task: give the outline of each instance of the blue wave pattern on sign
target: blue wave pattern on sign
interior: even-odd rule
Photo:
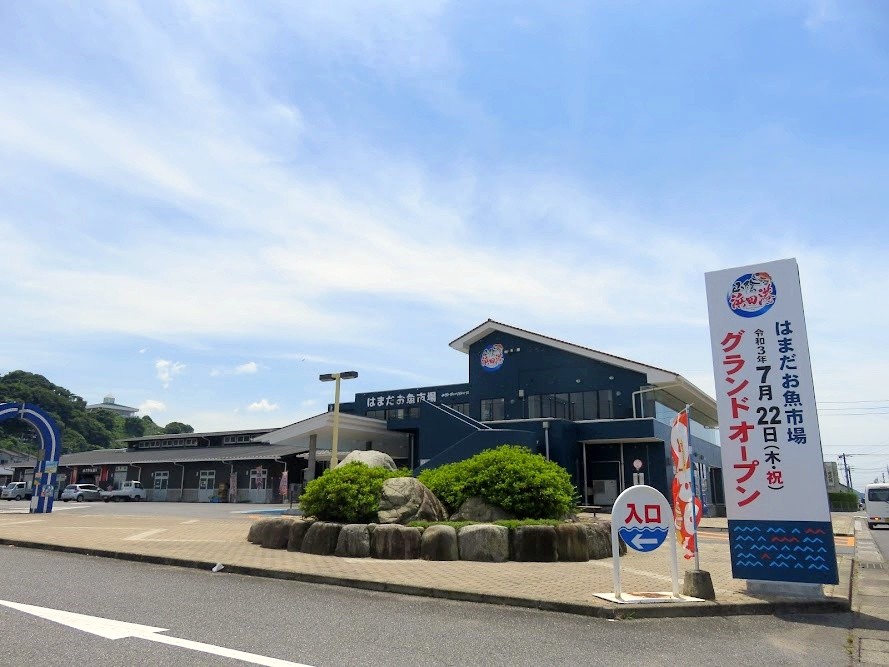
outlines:
[[[628,546],[636,550],[644,552],[652,551],[660,546],[665,540],[668,534],[668,528],[662,527],[653,527],[633,528],[623,527],[618,530],[620,536]]]
[[[830,522],[728,520],[733,574],[734,578],[803,583],[838,584],[838,575],[833,530]]]

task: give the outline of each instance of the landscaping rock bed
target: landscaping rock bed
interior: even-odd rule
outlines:
[[[313,554],[386,559],[466,560],[497,563],[509,560],[532,562],[576,562],[612,557],[610,522],[568,522],[554,526],[532,525],[509,528],[491,523],[472,524],[456,528],[449,525],[432,525],[425,528],[410,527],[397,524],[344,524],[293,518],[260,519],[251,526],[246,539],[262,547]],[[620,541],[620,555],[626,554],[626,546]]]

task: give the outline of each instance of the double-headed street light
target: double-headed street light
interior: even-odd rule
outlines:
[[[359,377],[356,371],[338,372],[337,373],[323,374],[319,376],[319,380],[323,382],[335,381],[335,394],[333,418],[333,425],[330,466],[331,469],[335,468],[338,463],[338,437],[339,415],[340,389],[340,379],[353,379]]]

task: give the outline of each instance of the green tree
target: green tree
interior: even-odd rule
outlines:
[[[181,422],[175,421],[169,423],[163,428],[163,432],[167,434],[193,433],[195,429],[191,426]]]
[[[124,421],[124,431],[128,437],[141,437],[145,435],[146,425],[142,419],[135,417],[127,417]]]

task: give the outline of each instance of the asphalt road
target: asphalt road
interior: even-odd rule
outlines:
[[[256,578],[126,562],[77,555],[0,546],[0,600],[27,604],[167,629],[158,635],[188,640],[317,667],[383,665],[387,667],[516,666],[729,664],[848,665],[847,643],[850,614],[776,617],[767,616],[685,619],[609,621],[545,612],[420,598]],[[186,664],[190,665],[252,664],[141,638],[107,639],[0,605],[0,647],[2,664],[39,664],[46,667],[92,664],[113,665]]]
[[[889,560],[889,526],[879,525],[873,529],[869,529],[869,534],[876,544],[884,559]]]

